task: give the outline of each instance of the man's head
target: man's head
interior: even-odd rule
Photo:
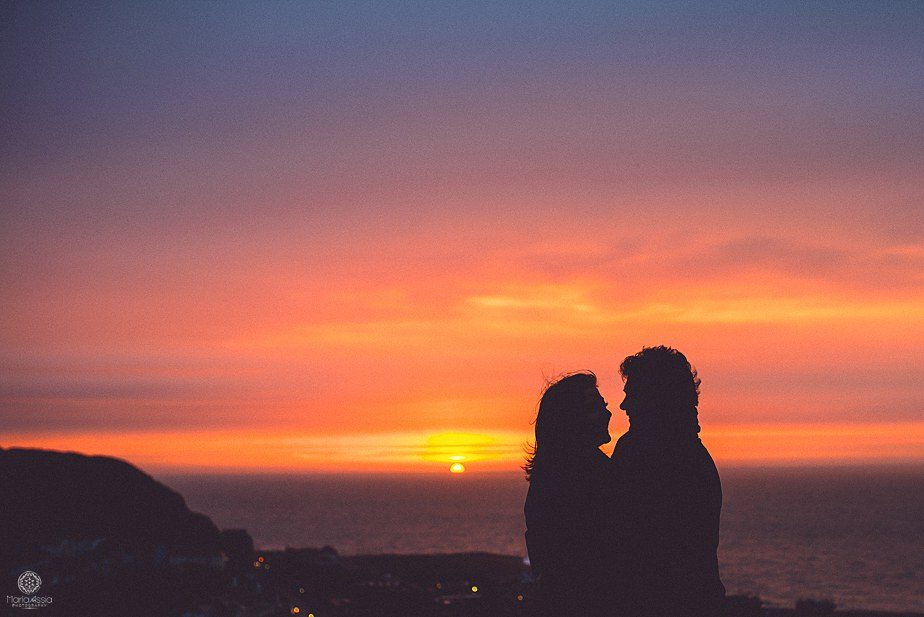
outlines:
[[[620,365],[620,372],[625,382],[625,398],[620,406],[627,414],[632,421],[645,421],[656,416],[665,419],[672,417],[695,417],[698,400],[700,382],[695,371],[683,354],[672,348],[664,346],[644,347],[640,352],[626,358]]]

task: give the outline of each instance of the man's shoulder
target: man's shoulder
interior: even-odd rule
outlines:
[[[713,458],[703,442],[698,438],[693,448],[696,457],[702,466],[703,466],[717,474],[717,469]]]

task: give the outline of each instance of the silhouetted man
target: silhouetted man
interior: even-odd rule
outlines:
[[[620,406],[628,415],[631,427],[618,441],[613,454],[619,509],[614,519],[619,547],[613,557],[618,577],[614,583],[621,608],[618,614],[627,616],[702,617],[721,614],[725,591],[718,574],[717,551],[722,496],[720,481],[714,462],[698,436],[697,406],[700,380],[683,354],[670,347],[647,348],[623,361],[619,369],[625,382],[625,399]]]

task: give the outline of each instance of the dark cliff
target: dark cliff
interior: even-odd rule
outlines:
[[[101,539],[125,545],[143,547],[163,547],[165,551],[195,556],[216,555],[221,549],[220,532],[208,517],[190,511],[180,495],[128,463],[114,458],[42,450],[0,448],[0,493],[3,503],[0,513],[0,546],[11,552],[58,544],[65,540],[74,541]]]

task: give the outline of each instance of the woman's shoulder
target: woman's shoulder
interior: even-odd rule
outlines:
[[[611,459],[602,452],[598,452],[598,455],[556,466],[537,467],[531,479],[529,493],[537,497],[542,494],[546,499],[578,504],[584,501],[596,499],[608,493],[615,481],[614,465]]]

